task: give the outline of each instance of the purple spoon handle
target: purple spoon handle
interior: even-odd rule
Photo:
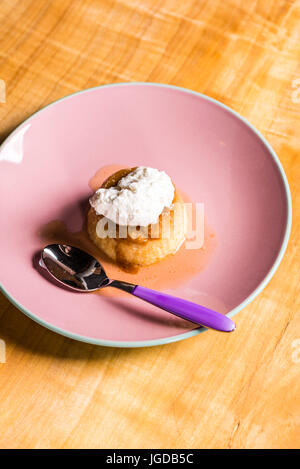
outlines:
[[[234,322],[229,317],[205,307],[189,301],[168,295],[167,294],[140,286],[136,286],[132,292],[133,295],[167,311],[188,320],[203,326],[211,328],[219,331],[230,332],[234,330],[236,326]]]

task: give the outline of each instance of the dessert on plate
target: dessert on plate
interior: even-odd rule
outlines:
[[[186,230],[186,215],[184,202],[169,176],[163,171],[147,167],[137,167],[120,170],[111,175],[93,195],[90,199],[90,208],[88,213],[87,228],[89,236],[93,243],[112,260],[127,270],[134,269],[155,263],[176,252],[185,240]]]

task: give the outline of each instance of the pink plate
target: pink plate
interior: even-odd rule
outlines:
[[[52,104],[34,115],[17,128],[0,147],[1,227],[0,234],[1,282],[4,292],[18,308],[33,319],[52,330],[72,338],[101,345],[128,347],[156,345],[184,339],[204,330],[130,296],[108,296],[104,293],[88,294],[67,291],[51,283],[41,274],[36,265],[36,255],[47,242],[45,233],[55,220],[65,223],[68,232],[73,233],[81,229],[83,221],[82,203],[92,193],[89,183],[99,168],[114,164],[125,167],[150,166],[165,170],[180,189],[194,202],[204,202],[207,225],[213,230],[216,242],[205,264],[191,275],[172,285],[172,279],[189,269],[191,257],[185,263],[183,250],[177,273],[172,272],[170,285],[160,284],[165,291],[219,310],[232,316],[250,302],[264,287],[277,269],[286,248],[291,225],[291,205],[288,185],[284,172],[276,155],[264,138],[246,121],[230,109],[212,99],[194,92],[171,86],[141,83],[103,86],[77,93]],[[167,264],[156,264],[145,286],[160,288],[159,273]],[[119,278],[130,278],[119,270]],[[111,268],[106,264],[107,274]]]

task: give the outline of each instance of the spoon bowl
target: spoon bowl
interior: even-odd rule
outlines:
[[[42,260],[49,273],[58,281],[71,288],[78,291],[95,291],[108,285],[110,282],[101,264],[92,256],[78,248],[72,246],[61,244],[52,244],[45,247],[42,252]]]

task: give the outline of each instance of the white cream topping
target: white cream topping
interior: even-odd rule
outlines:
[[[102,215],[120,225],[145,226],[158,222],[158,219],[164,208],[170,208],[174,197],[174,187],[169,176],[163,171],[148,167],[139,167],[120,180],[117,185],[108,189],[102,188],[98,189],[90,199],[90,203],[98,215]]]

